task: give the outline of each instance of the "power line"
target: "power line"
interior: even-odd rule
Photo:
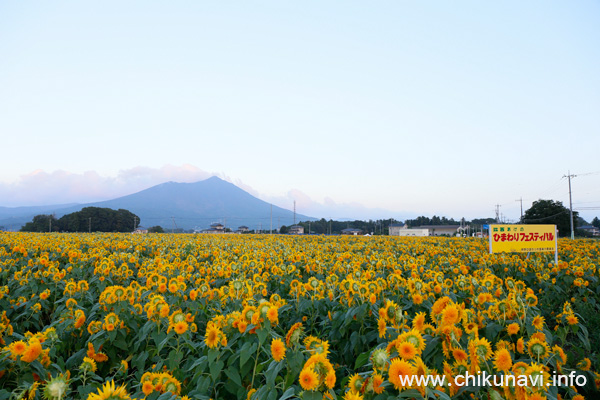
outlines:
[[[522,221],[526,222],[525,221],[529,222],[540,221],[550,219],[567,212],[566,210],[565,210],[550,216],[540,218],[530,219],[525,219]]]

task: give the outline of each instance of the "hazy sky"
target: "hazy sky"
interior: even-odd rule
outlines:
[[[521,197],[525,209],[540,197],[568,202],[567,172],[581,174],[572,181],[574,204],[588,220],[600,214],[600,3],[596,1],[427,1],[343,1],[203,1],[0,2],[0,206],[9,206],[88,201],[116,197],[166,180],[191,181],[217,174],[267,200],[290,209],[297,198],[299,212],[320,217],[397,217],[438,214],[456,218],[493,216],[496,203],[507,219],[519,218]]]

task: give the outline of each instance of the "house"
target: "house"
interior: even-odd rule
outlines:
[[[600,236],[600,229],[592,225],[585,225],[578,228],[579,229],[584,231],[587,233],[592,235],[593,236]]]
[[[200,232],[202,233],[225,233],[225,228],[223,224],[218,223],[215,223],[211,224],[209,229],[205,229]]]
[[[429,236],[441,236],[445,235],[454,236],[458,233],[461,228],[461,225],[422,225],[417,229],[427,229],[429,232]]]
[[[146,234],[148,233],[148,229],[141,226],[139,226],[131,233],[138,234]]]
[[[342,235],[362,235],[363,231],[361,229],[353,228],[345,228],[347,229],[343,229],[341,232]]]
[[[236,232],[237,233],[248,233],[249,231],[249,227],[245,226],[239,226]]]
[[[304,234],[304,227],[299,225],[293,225],[288,228],[288,233],[291,234],[300,234],[298,235]]]
[[[430,236],[430,232],[429,229],[423,228],[422,229],[418,228],[409,228],[407,224],[394,223],[389,226],[389,235],[392,236]]]

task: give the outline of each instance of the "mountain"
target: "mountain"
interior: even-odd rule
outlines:
[[[140,217],[140,225],[147,227],[159,225],[168,230],[172,228],[195,229],[204,229],[217,222],[235,231],[241,224],[253,229],[269,230],[271,223],[271,205],[255,197],[231,183],[214,176],[208,179],[193,183],[183,183],[169,182],[157,185],[133,194],[106,201],[68,206],[60,208],[46,206],[45,211],[26,216],[21,213],[20,218],[12,218],[12,227],[17,220],[22,220],[21,225],[29,221],[37,214],[55,212],[57,219],[62,215],[78,211],[85,207],[104,207],[114,209],[127,209]],[[273,230],[282,225],[292,225],[294,220],[293,212],[276,206],[272,206],[272,218]],[[316,219],[302,215],[296,215],[296,221]],[[3,217],[0,224],[11,229]]]

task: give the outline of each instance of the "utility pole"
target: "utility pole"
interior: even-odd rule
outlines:
[[[89,224],[89,233],[91,233],[91,217],[88,218],[89,222],[88,220]],[[134,221],[134,231],[135,229],[135,219]]]
[[[522,197],[519,199],[514,201],[520,202],[521,208],[521,221],[519,222],[522,222],[523,218],[523,208]]]
[[[500,211],[499,213],[500,205],[498,204],[494,207],[496,207],[495,211],[496,215],[496,223],[500,223]]]
[[[272,205],[271,203],[270,210],[270,233],[268,234],[272,234],[273,219],[272,214]]]
[[[293,223],[294,221],[294,225],[296,225],[296,202],[294,199],[294,205],[293,209],[294,217]]]
[[[568,178],[569,186],[569,191],[570,211],[570,218],[571,236],[572,241],[574,238],[574,229],[573,212],[572,203],[571,182],[571,178],[573,178],[577,176],[573,174],[570,174],[570,171],[568,171],[568,175],[562,177],[566,177]]]
[[[173,224],[172,232],[173,234],[176,226],[176,224],[174,218],[175,217],[171,217]]]
[[[49,221],[49,232],[53,231],[52,230],[52,216],[50,216]]]

